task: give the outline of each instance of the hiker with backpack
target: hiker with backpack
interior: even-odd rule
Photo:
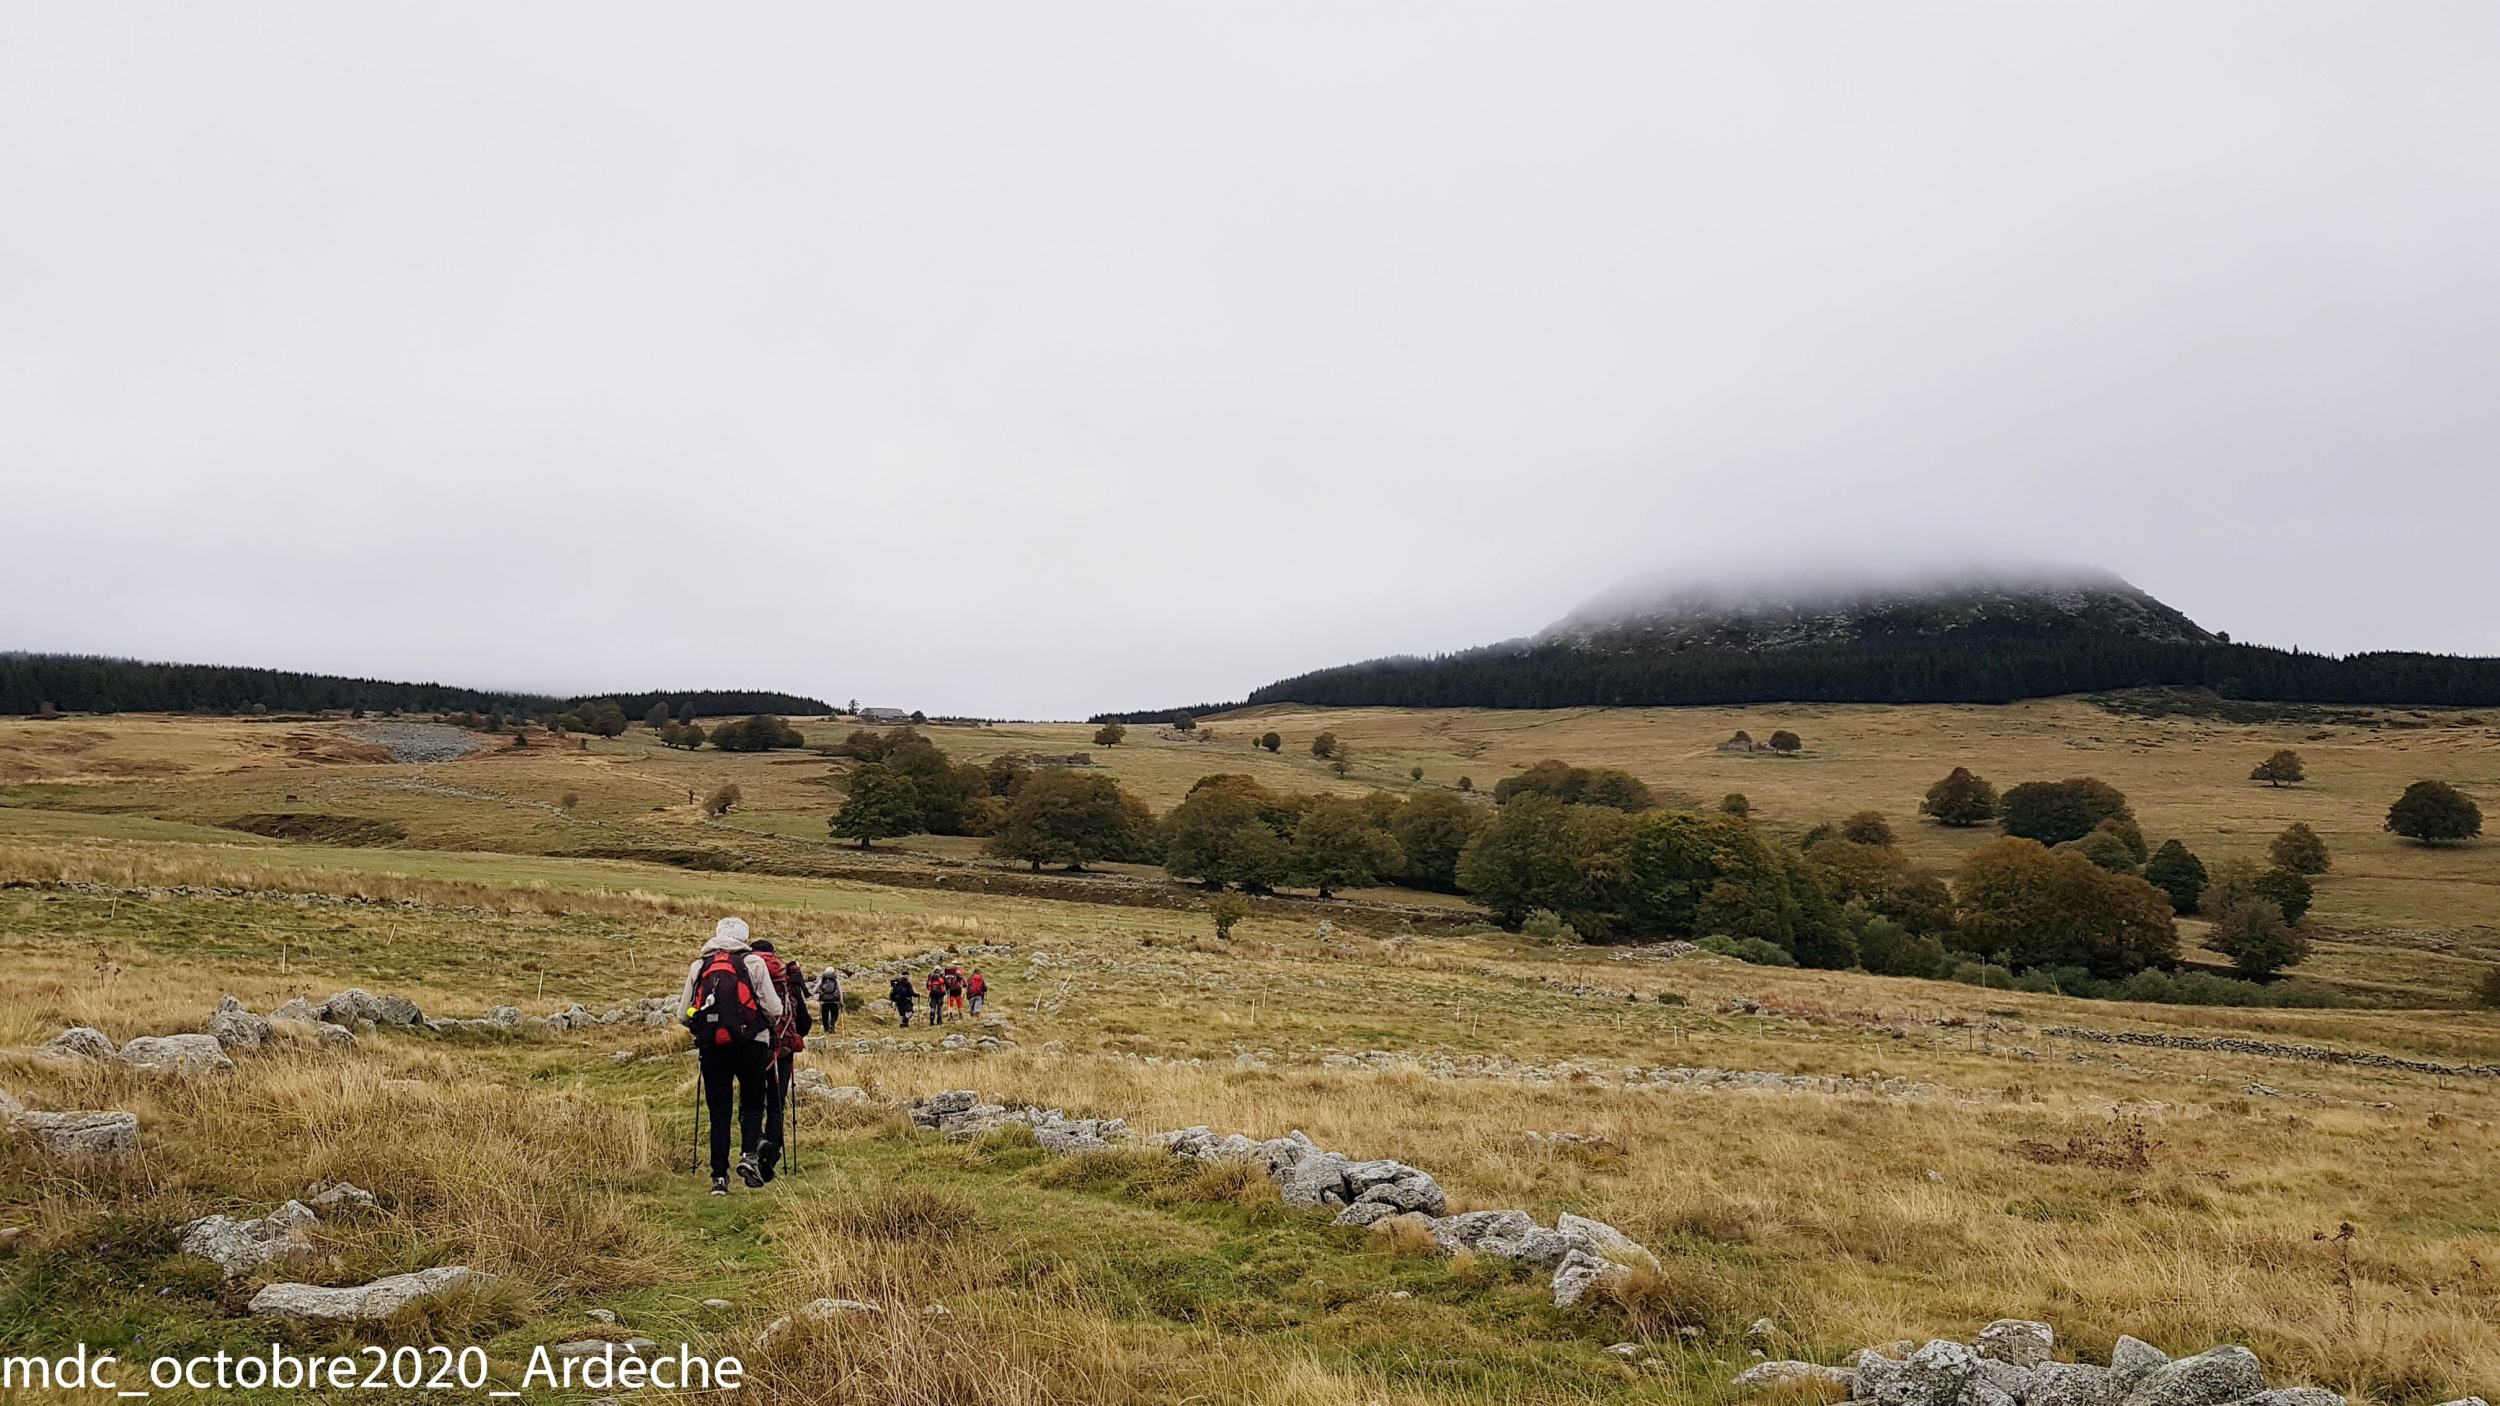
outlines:
[[[723,917],[691,966],[682,996],[683,1020],[696,1041],[705,1103],[710,1117],[710,1157],[713,1195],[726,1195],[729,1169],[729,1123],[734,1099],[739,1128],[738,1174],[752,1189],[765,1180],[759,1156],[774,1061],[775,1025],[785,1012],[771,965],[748,945],[748,925],[738,917]]]
[[[892,978],[889,989],[889,999],[896,1009],[899,1026],[905,1029],[909,1028],[916,996],[915,985],[907,972]]]
[[[844,993],[840,978],[832,967],[827,967],[820,971],[815,993],[821,1008],[821,1025],[830,1037],[834,1033],[843,1008]]]
[[[945,994],[944,978],[940,968],[933,966],[926,979],[925,988],[929,1008],[926,1024],[932,1028],[943,1023]]]
[[[961,1016],[965,1009],[965,976],[960,966],[949,963],[944,970],[944,987],[950,1015]]]
[[[806,1048],[806,1035],[812,1030],[803,973],[795,961],[780,958],[771,941],[759,939],[750,943],[753,950],[762,956],[772,976],[774,989],[781,996],[784,1013],[773,1021],[774,1038],[770,1072],[772,1081],[766,1106],[763,1139],[759,1147],[758,1162],[763,1182],[773,1181],[781,1155],[786,1148],[785,1123],[794,1070],[795,1055]]]
[[[966,990],[971,1015],[977,1016],[981,1013],[986,993],[986,981],[982,972],[976,968],[969,975],[966,980]]]

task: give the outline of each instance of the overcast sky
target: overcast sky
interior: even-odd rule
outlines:
[[[1625,577],[1743,563],[1994,552],[2104,565],[2234,638],[2336,651],[2396,647],[2499,654],[2500,5],[2469,4],[1017,5],[113,5],[4,0],[0,21],[0,644],[542,689],[769,686],[928,711],[1047,717],[1234,697],[1277,676],[1369,656],[1459,648],[1534,631]]]

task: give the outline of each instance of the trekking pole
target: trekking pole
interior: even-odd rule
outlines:
[[[689,1165],[689,1174],[699,1175],[702,1168],[704,1121],[704,1090],[699,1076],[694,1089],[693,1126],[694,1130]]]

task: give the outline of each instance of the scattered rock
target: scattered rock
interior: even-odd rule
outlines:
[[[703,1300],[701,1306],[707,1309],[723,1310],[735,1307],[729,1300],[716,1298]]]
[[[2267,1390],[2257,1358],[2246,1347],[2223,1344],[2191,1357],[2173,1360],[2141,1376],[2123,1398],[2123,1406],[2221,1406]]]
[[[273,1021],[294,1021],[315,1025],[321,1018],[317,1012],[300,997],[295,997],[282,1004],[270,1013],[268,1018]]]
[[[2092,1364],[2042,1362],[2031,1369],[2032,1387],[2024,1406],[2116,1406],[2117,1394],[2112,1373],[2106,1368]]]
[[[291,1200],[266,1217],[238,1221],[221,1214],[202,1217],[183,1226],[177,1243],[181,1252],[217,1263],[227,1280],[243,1276],[273,1260],[314,1252],[305,1231],[319,1221],[315,1213],[301,1202]]]
[[[358,1038],[353,1031],[340,1024],[328,1022],[318,1022],[315,1027],[319,1044],[324,1049],[353,1049],[358,1047]]]
[[[1567,1309],[1575,1306],[1589,1288],[1608,1278],[1621,1275],[1625,1272],[1620,1265],[1575,1247],[1569,1250],[1554,1272],[1551,1281],[1554,1306]]]
[[[327,1287],[296,1283],[272,1283],[256,1293],[247,1305],[253,1315],[330,1322],[368,1322],[386,1319],[410,1304],[472,1282],[488,1282],[488,1276],[474,1273],[465,1266],[446,1266],[382,1278],[361,1286]]]
[[[2168,1363],[2169,1358],[2157,1348],[2131,1336],[2121,1335],[2113,1346],[2110,1365],[2113,1391],[2123,1397],[2145,1376]]]
[[[228,1049],[256,1049],[269,1039],[272,1028],[268,1020],[247,1010],[236,997],[225,995],[206,1026],[206,1033],[221,1046]]]
[[[586,1311],[586,1316],[596,1321],[611,1325],[617,1324],[618,1318],[614,1311],[603,1308],[594,1308]]]
[[[310,1188],[307,1198],[308,1203],[314,1207],[329,1210],[351,1207],[362,1209],[379,1209],[379,1200],[374,1194],[345,1181],[332,1183],[316,1183]]]
[[[331,996],[316,1008],[314,1014],[320,1020],[350,1026],[379,1024],[384,1009],[382,999],[359,988],[349,988]]]
[[[135,1114],[119,1111],[77,1111],[73,1112],[30,1112],[17,1115],[11,1124],[32,1134],[48,1153],[66,1157],[102,1157],[135,1153],[138,1149],[138,1126]]]
[[[1642,1355],[1643,1350],[1639,1344],[1631,1342],[1623,1342],[1608,1346],[1604,1351],[1628,1360],[1637,1358]]]
[[[1975,1347],[1981,1357],[2008,1363],[2019,1368],[2032,1368],[2052,1359],[2055,1334],[2048,1324],[2030,1320],[1998,1319],[1982,1329],[1975,1340]]]
[[[842,1104],[859,1104],[877,1102],[866,1089],[856,1086],[832,1086],[821,1070],[811,1068],[798,1071],[793,1080],[793,1092],[824,1102]]]
[[[43,1050],[87,1059],[106,1060],[113,1059],[117,1051],[114,1043],[100,1031],[89,1027],[75,1026],[63,1030],[42,1046]]]
[[[1738,1375],[1732,1384],[1737,1390],[1751,1390],[1783,1382],[1818,1380],[1851,1387],[1856,1380],[1856,1374],[1847,1368],[1825,1366],[1809,1362],[1793,1360],[1773,1360],[1759,1363]]]
[[[193,1075],[233,1073],[234,1065],[215,1036],[203,1032],[165,1036],[138,1036],[123,1046],[115,1058],[128,1065],[153,1071]]]

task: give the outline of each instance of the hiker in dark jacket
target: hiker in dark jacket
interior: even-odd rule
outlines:
[[[894,977],[890,983],[889,998],[897,1011],[899,1025],[903,1028],[909,1027],[916,996],[914,985],[909,975],[905,973]]]
[[[821,1026],[829,1036],[833,1035],[843,1008],[844,993],[841,981],[833,968],[827,967],[820,972],[815,993],[821,1008]]]
[[[795,961],[781,959],[770,941],[759,939],[750,944],[771,970],[786,1014],[775,1022],[775,1040],[771,1071],[773,1082],[766,1107],[763,1140],[758,1149],[758,1162],[764,1181],[772,1181],[785,1144],[785,1124],[796,1054],[804,1050],[811,1026],[803,973]]]
[[[777,1021],[783,1014],[781,999],[767,961],[748,946],[748,925],[738,917],[721,918],[714,934],[691,965],[680,1002],[697,1042],[702,1083],[710,1120],[710,1155],[714,1195],[726,1195],[729,1166],[729,1123],[734,1095],[741,1153],[736,1169],[750,1187],[760,1187],[764,1180],[759,1157]],[[752,1005],[724,1012],[711,1009],[716,1003],[747,1003]],[[735,1039],[733,1029],[751,1023],[752,1034]]]
[[[932,1028],[944,1022],[944,981],[941,968],[933,967],[926,978],[925,989],[928,1006],[926,1025]]]

